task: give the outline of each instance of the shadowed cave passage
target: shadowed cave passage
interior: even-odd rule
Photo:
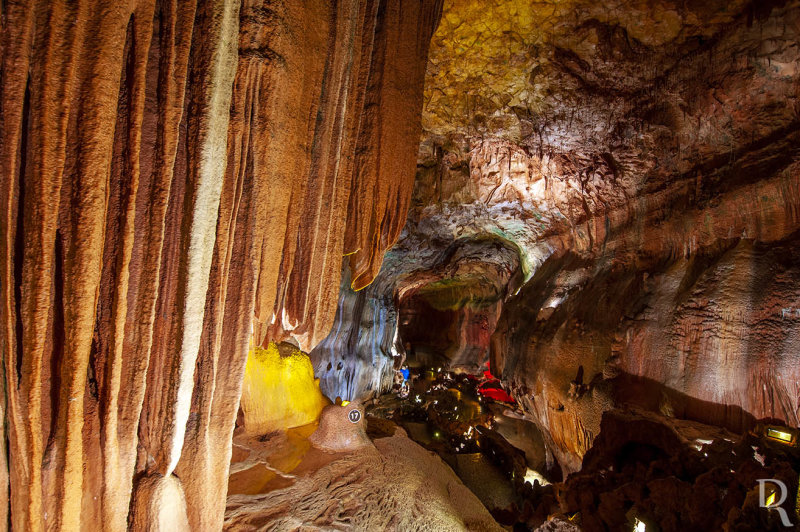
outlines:
[[[407,364],[418,367],[447,367],[451,359],[445,354],[452,348],[458,346],[460,335],[460,323],[465,316],[456,310],[438,309],[432,306],[424,296],[409,298],[399,310],[399,334],[405,351]],[[485,323],[467,323],[467,328],[471,329],[475,328],[478,333],[481,325],[488,326],[486,316],[482,315]]]
[[[467,241],[454,244],[447,256],[432,269],[425,271],[418,270],[408,275],[394,290],[403,296],[397,297],[398,339],[405,356],[405,365],[417,368],[438,368],[459,369],[478,374],[488,363],[490,339],[502,310],[503,303],[519,281],[519,261],[516,250],[499,240],[488,239],[484,241]]]
[[[1,0],[0,5],[0,306],[0,531],[431,531],[591,532],[778,531],[800,525],[800,0],[336,0]]]

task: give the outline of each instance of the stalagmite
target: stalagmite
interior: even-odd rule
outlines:
[[[249,434],[257,436],[309,424],[318,420],[324,407],[330,403],[321,392],[319,388],[319,380],[315,379],[312,364],[307,355],[287,344],[276,345],[272,343],[266,349],[256,346],[248,354],[242,391],[241,408],[243,414],[245,431]]]

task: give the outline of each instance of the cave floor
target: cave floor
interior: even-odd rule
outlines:
[[[248,495],[266,493],[292,485],[297,477],[318,469],[337,458],[337,454],[320,451],[312,446],[308,439],[319,424],[315,422],[307,425],[258,437],[250,436],[242,432],[234,436],[232,460],[228,489],[228,495]]]
[[[307,439],[317,426],[313,424],[260,437],[249,436],[240,431],[235,434],[225,522],[225,531],[266,530],[341,530],[498,531],[503,529],[492,517],[478,498],[439,457],[411,440],[402,428],[391,427],[387,433],[372,436],[372,445],[351,452],[331,453],[315,449]]]
[[[740,436],[718,427],[634,409],[609,411],[582,469],[563,480],[543,477],[546,456],[529,422],[521,418],[514,405],[476,397],[472,379],[446,374],[412,387],[405,398],[390,393],[357,407],[366,409],[362,424],[352,424],[338,404],[327,407],[322,422],[259,436],[247,435],[240,426],[234,435],[224,530],[238,531],[389,530],[393,531],[630,530],[638,521],[665,531],[699,529],[685,526],[686,515],[707,525],[701,529],[717,530],[724,522],[742,530],[772,530],[776,516],[759,512],[756,479],[780,479],[792,494],[797,490],[798,450],[793,446],[765,439],[763,426]],[[358,431],[363,437],[355,451],[331,452],[315,447],[327,421],[342,416],[342,429]],[[757,523],[756,529],[736,526]],[[721,513],[709,510],[722,505]]]
[[[552,489],[542,489],[551,481],[560,480],[560,471],[556,472],[557,464],[548,460],[542,439],[536,427],[525,417],[511,397],[494,389],[496,381],[488,371],[479,375],[433,369],[412,369],[397,393],[381,395],[367,410],[368,414],[388,420],[401,426],[414,441],[436,454],[449,465],[460,479],[481,501],[499,523],[509,528],[528,529],[535,528],[548,516],[545,492],[552,495]],[[492,394],[508,399],[512,402],[493,399]],[[534,479],[539,479],[539,484],[534,486]]]

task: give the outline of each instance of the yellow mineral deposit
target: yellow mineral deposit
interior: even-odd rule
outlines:
[[[308,355],[298,350],[282,355],[275,343],[270,343],[266,348],[256,347],[249,352],[246,364],[241,404],[245,419],[245,430],[251,434],[262,434],[305,425],[317,420],[322,409],[331,402],[319,390],[319,380],[314,378],[313,367]]]

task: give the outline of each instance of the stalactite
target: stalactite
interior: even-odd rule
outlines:
[[[386,144],[406,154],[415,152],[427,47],[441,10],[441,1],[264,2],[259,0],[138,0],[128,3],[11,0],[3,6],[0,165],[0,288],[3,350],[9,463],[0,469],[0,481],[10,494],[9,505],[0,508],[0,523],[5,523],[10,509],[13,530],[78,529],[174,526],[210,531],[222,527],[231,441],[249,343],[294,336],[310,348],[324,336],[333,321],[350,204],[378,213],[372,231],[401,227],[413,179],[413,164],[357,169],[356,156],[378,127]],[[371,256],[364,283],[394,236],[365,236],[353,241]],[[362,119],[366,106],[383,101],[369,128]],[[378,192],[361,183],[399,183]],[[405,81],[400,89],[370,79],[399,80]]]
[[[299,224],[298,233],[286,242],[278,276],[279,293],[270,316],[266,317],[272,325],[264,336],[276,340],[291,334],[307,352],[326,336],[331,327],[337,304],[339,273],[334,273],[342,255],[349,255],[353,271],[353,288],[363,288],[378,274],[383,254],[396,240],[404,223],[412,190],[416,161],[417,144],[397,139],[418,139],[421,132],[419,121],[428,44],[441,12],[441,1],[417,2],[359,2],[352,0],[338,4],[334,26],[329,27],[330,56],[325,65],[326,80],[313,115],[315,121],[308,162],[309,179],[302,190],[293,191],[292,206],[307,204],[307,209],[289,208],[288,225]],[[320,32],[317,24],[309,31]]]

